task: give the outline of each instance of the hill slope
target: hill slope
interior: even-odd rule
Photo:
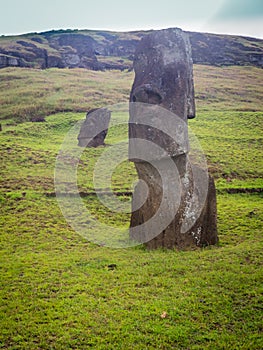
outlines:
[[[131,68],[133,56],[136,46],[141,37],[150,33],[151,31],[117,32],[83,30],[60,30],[40,33],[31,33],[23,35],[6,37],[2,36],[0,39],[0,68],[11,66],[21,67],[42,68],[58,67],[59,68],[85,68],[93,70],[118,69],[122,70]],[[259,67],[263,67],[263,40],[253,38],[192,32],[189,32],[192,47],[194,63],[220,66],[225,65],[251,65]]]
[[[87,241],[70,227],[61,212],[56,199],[51,196],[54,191],[54,170],[57,156],[65,136],[76,122],[85,118],[85,114],[75,112],[94,106],[127,101],[134,72],[108,71],[104,72],[81,69],[54,69],[43,70],[10,68],[0,69],[0,115],[2,126],[1,138],[0,219],[0,262],[1,270],[0,293],[0,348],[14,350],[41,349],[45,350],[90,349],[110,350],[173,349],[183,350],[246,349],[254,350],[263,349],[262,328],[262,230],[263,208],[262,193],[242,193],[230,194],[228,190],[262,190],[262,123],[263,119],[262,80],[263,69],[253,67],[213,67],[194,65],[196,89],[197,117],[189,122],[189,126],[198,138],[207,157],[209,167],[215,178],[218,192],[218,226],[220,241],[219,246],[181,252],[160,250],[147,251],[142,247],[122,249],[110,249],[104,245],[98,246]],[[110,227],[108,231],[110,238],[114,227],[129,227],[129,213],[110,211],[93,194],[93,169],[100,155],[128,137],[127,127],[109,129],[105,147],[84,150],[78,168],[78,188],[89,195],[82,197],[84,206],[97,221]],[[112,188],[115,194],[130,189],[134,179],[135,170],[130,161],[117,166],[112,176]],[[25,122],[41,113],[47,122],[39,123]],[[100,229],[91,227],[93,238],[101,237]],[[89,215],[86,210],[82,221],[89,223]],[[117,197],[129,203],[130,196]],[[74,159],[68,158],[70,167]],[[125,116],[116,114],[122,121]]]
[[[83,112],[95,108],[128,101],[131,87],[134,76],[133,72],[108,70],[104,72],[87,70],[78,68],[74,69],[62,69],[54,68],[46,70],[39,70],[28,68],[21,69],[11,67],[0,70],[0,94],[1,106],[0,120],[13,119],[16,123],[32,120],[38,120],[46,116],[59,112]],[[263,111],[262,95],[263,91],[263,70],[255,67],[217,67],[198,65],[194,65],[195,94],[197,111],[204,110],[223,111],[227,110],[244,112],[249,111]]]

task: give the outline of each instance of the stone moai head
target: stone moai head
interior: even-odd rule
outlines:
[[[97,147],[103,145],[107,134],[111,116],[111,112],[106,108],[102,108],[96,109],[91,110],[87,113],[86,118],[84,122],[81,127],[78,137],[78,146],[83,147]]]
[[[195,116],[193,73],[190,41],[187,34],[180,29],[177,28],[155,31],[142,39],[137,48],[134,61],[135,79],[131,93],[130,102],[140,102],[159,105],[178,115],[181,119],[192,118]]]
[[[135,55],[134,62],[135,78],[131,92],[130,98],[130,102],[136,102],[130,109],[130,122],[129,133],[130,139],[137,138],[143,138],[155,142],[167,151],[169,156],[175,156],[189,152],[187,125],[187,119],[195,117],[194,89],[193,80],[193,68],[190,42],[187,34],[180,29],[176,28],[157,31],[153,32],[142,39],[137,48]],[[137,103],[145,103],[153,106],[148,108],[148,112],[142,111],[143,107],[135,107]],[[160,112],[161,108],[153,108],[159,106],[166,110],[166,113]],[[160,130],[169,132],[167,137]],[[178,117],[174,120],[174,114]],[[144,122],[147,126],[143,126]]]

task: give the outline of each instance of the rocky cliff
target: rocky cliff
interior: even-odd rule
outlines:
[[[83,30],[60,30],[40,33],[33,33],[17,36],[4,36],[0,37],[0,68],[11,66],[16,67],[49,68],[53,67],[64,68],[84,68],[94,70],[116,69],[123,70],[132,68],[132,62],[135,49],[140,39],[144,36],[148,35],[152,31],[117,32]],[[263,67],[263,40],[245,37],[189,32],[193,55],[193,59],[194,63],[211,65],[253,65],[259,67]]]

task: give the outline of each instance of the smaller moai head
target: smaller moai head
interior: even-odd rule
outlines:
[[[166,151],[162,154],[150,155],[150,158],[159,159],[167,156],[176,156],[187,153],[189,149],[187,120],[195,116],[194,90],[193,79],[193,68],[190,42],[187,34],[180,29],[176,28],[157,31],[145,36],[138,45],[135,55],[134,62],[135,78],[130,96],[131,107],[130,108],[130,122],[129,126],[130,148],[131,151],[136,151],[136,143],[131,140],[141,138],[156,143]],[[144,107],[143,104],[147,104],[149,107]]]
[[[78,146],[83,147],[97,147],[103,145],[107,134],[111,116],[111,112],[106,108],[99,109],[92,109],[86,114],[86,118],[81,127],[78,137]]]

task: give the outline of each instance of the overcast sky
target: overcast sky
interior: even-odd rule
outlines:
[[[0,0],[1,7],[0,18],[0,35],[19,34],[31,32],[39,32],[54,29],[99,29],[120,31],[125,30],[156,29],[172,27],[179,27],[185,30],[229,34],[236,34],[263,38],[263,0],[158,0],[73,0],[14,0],[8,1]]]

